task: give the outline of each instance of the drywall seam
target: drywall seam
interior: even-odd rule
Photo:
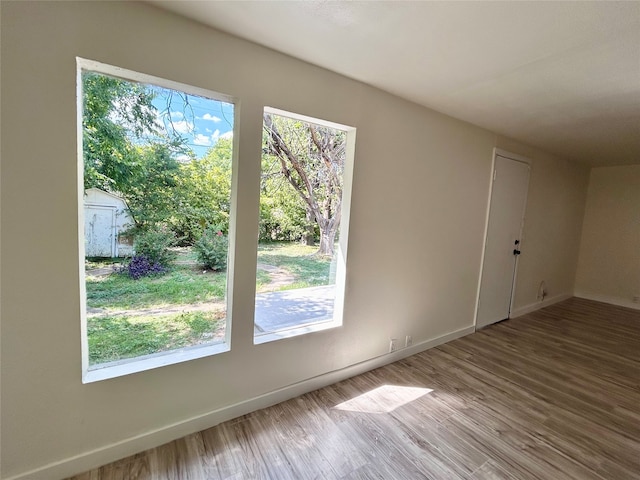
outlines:
[[[33,470],[6,478],[5,480],[34,480],[64,478],[74,475],[163,444],[257,410],[268,407],[306,393],[386,365],[475,332],[475,326],[469,326],[388,354],[382,355],[366,361],[308,379],[241,402],[194,417],[97,449],[43,466]]]

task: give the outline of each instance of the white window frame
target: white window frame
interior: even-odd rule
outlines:
[[[233,277],[233,263],[228,261],[225,300],[227,307],[225,336],[223,341],[214,344],[194,346],[97,365],[89,367],[89,354],[87,328],[86,293],[84,231],[84,163],[83,140],[83,108],[82,71],[89,71],[140,83],[153,85],[211,99],[233,104],[234,108],[232,163],[231,204],[235,204],[236,193],[235,188],[235,177],[237,169],[238,133],[237,111],[239,102],[232,96],[193,86],[87,59],[76,57],[77,69],[77,152],[78,160],[77,164],[78,218],[78,254],[81,332],[82,376],[82,383],[90,383],[144,371],[230,351],[231,347],[231,310],[229,306],[230,291]],[[229,243],[229,258],[232,258],[231,251],[235,242],[235,209],[232,207],[230,214]]]
[[[335,289],[335,295],[333,316],[331,320],[317,322],[274,332],[267,332],[256,335],[254,331],[253,340],[254,345],[262,344],[279,340],[340,327],[343,325],[343,316],[346,281],[346,268],[350,219],[352,185],[356,138],[356,128],[351,126],[325,120],[272,107],[264,106],[264,113],[268,113],[346,132],[346,152],[343,176],[343,190],[342,195],[340,233],[338,244]]]

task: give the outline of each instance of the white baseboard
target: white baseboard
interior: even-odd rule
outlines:
[[[576,292],[574,296],[585,299],[590,300],[601,302],[609,304],[633,309],[640,310],[640,303],[634,303],[633,301],[618,297],[607,296],[607,295],[592,294],[580,292]]]
[[[5,480],[33,480],[66,478],[151,448],[156,447],[187,435],[209,428],[218,424],[260,409],[268,407],[303,394],[366,372],[426,350],[469,334],[474,333],[474,326],[469,326],[430,340],[424,341],[391,353],[372,358],[363,362],[317,376],[229,406],[225,407],[133,437],[90,451],[20,474],[8,478]]]
[[[568,294],[555,295],[557,296],[550,297],[540,302],[538,302],[514,309],[510,314],[510,318],[515,318],[532,312],[551,305],[568,299],[574,295]]]

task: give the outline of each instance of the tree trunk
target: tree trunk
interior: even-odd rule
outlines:
[[[303,236],[303,243],[308,246],[313,246],[315,242],[315,227],[316,221],[312,211],[307,207],[306,214],[306,230]]]
[[[318,250],[317,255],[327,256],[332,257],[334,254],[334,248],[335,238],[337,231],[337,226],[332,228],[325,229],[321,228],[320,231],[320,245]]]

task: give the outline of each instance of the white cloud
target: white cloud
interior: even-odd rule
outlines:
[[[175,121],[171,122],[172,125],[174,130],[180,133],[188,133],[192,131],[193,131],[194,127],[193,123],[183,120],[181,121]]]
[[[178,162],[183,163],[188,163],[191,159],[188,155],[184,154],[180,155],[179,154],[176,158]]]
[[[208,146],[212,145],[212,140],[209,136],[201,134],[196,134],[193,139],[194,144],[197,145],[204,146]]]
[[[177,118],[179,119],[184,118],[184,114],[182,112],[178,111],[173,111],[169,114],[171,118]]]
[[[209,128],[205,128],[205,131],[208,133],[212,133],[214,132],[210,129]]]
[[[216,129],[216,131],[211,134],[211,139],[212,139],[214,143],[221,139],[222,138],[233,138],[233,130],[229,130],[228,132],[220,133],[220,130]]]
[[[206,120],[216,122],[216,123],[221,121],[221,119],[208,113],[205,113],[202,118],[204,120]]]

